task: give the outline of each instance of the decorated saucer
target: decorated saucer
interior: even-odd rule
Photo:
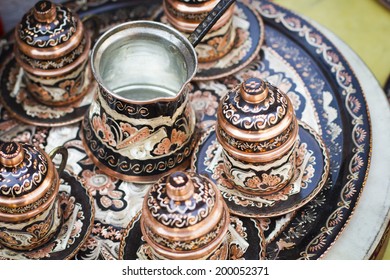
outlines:
[[[302,122],[299,122],[299,134],[300,142],[297,151],[297,170],[292,183],[275,193],[269,195],[257,196],[244,195],[238,192],[231,181],[227,178],[223,167],[222,148],[216,139],[215,126],[210,127],[201,138],[195,148],[192,159],[192,170],[209,178],[215,182],[220,190],[225,201],[232,214],[247,217],[255,217],[259,218],[279,216],[293,211],[301,207],[311,200],[322,188],[326,182],[329,171],[329,159],[327,151],[323,142],[319,135],[313,131],[310,127]]]
[[[197,72],[192,81],[202,81],[218,79],[228,76],[237,72],[246,67],[258,55],[264,40],[264,24],[258,12],[253,8],[240,1],[237,1],[233,17],[233,25],[236,37],[234,45],[231,51],[221,58],[215,61],[209,62],[199,62]],[[161,15],[160,22],[167,23],[166,16]]]
[[[96,83],[92,78],[84,82],[89,83],[87,94],[80,100],[70,105],[57,107],[53,107],[42,104],[36,101],[28,92],[23,80],[23,70],[17,63],[12,54],[5,58],[2,58],[4,66],[0,79],[0,101],[12,117],[24,123],[39,126],[54,127],[67,125],[81,121],[88,109],[93,99],[96,88]],[[88,67],[86,71],[91,71]],[[91,77],[91,74],[86,75]]]
[[[56,237],[51,241],[36,249],[29,251],[18,251],[0,246],[0,259],[23,260],[33,259],[60,260],[71,259],[83,245],[90,234],[92,229],[94,218],[94,212],[93,199],[80,180],[66,171],[61,174],[61,179],[59,197],[59,202],[62,209],[63,223]]]
[[[232,216],[231,214],[229,228],[227,236],[225,240],[219,248],[207,259],[217,259],[223,250],[228,250],[228,260],[257,260],[265,259],[265,251],[266,247],[263,229],[262,220],[242,217]],[[153,255],[149,246],[143,238],[140,226],[141,211],[139,211],[128,225],[123,234],[119,250],[119,259],[124,260],[133,260],[137,259],[142,260],[149,260],[153,259]]]

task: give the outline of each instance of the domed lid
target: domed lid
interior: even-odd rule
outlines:
[[[0,142],[0,213],[15,214],[15,209],[22,206],[30,205],[29,209],[19,210],[22,211],[32,210],[34,207],[32,203],[43,196],[51,186],[47,182],[53,180],[50,175],[53,171],[53,165],[47,156],[37,148],[28,144],[13,142]]]
[[[298,130],[298,126],[292,104],[287,95],[274,86],[267,82],[258,78],[251,77],[234,89],[228,92],[219,104],[217,116],[218,121],[217,130],[217,137],[222,146],[229,152],[233,153],[237,158],[242,159],[249,157],[249,161],[261,161],[262,154],[266,155],[283,147],[288,148],[292,146],[297,136]]]
[[[20,197],[32,192],[40,186],[45,179],[48,172],[48,159],[35,147],[31,145],[14,142],[4,142],[0,144],[0,197]]]
[[[151,188],[145,197],[142,212],[141,222],[143,234],[148,243],[162,255],[175,258],[175,253],[188,253],[199,250],[206,247],[213,247],[221,243],[226,232],[229,223],[228,212],[224,201],[215,185],[208,179],[191,172],[175,172],[162,178],[155,184]]]
[[[15,29],[16,41],[19,50],[29,57],[36,59],[52,59],[68,53],[80,44],[83,37],[83,26],[77,15],[73,13],[67,8],[62,5],[43,0],[36,3],[34,7],[27,12],[23,17],[18,27]]]

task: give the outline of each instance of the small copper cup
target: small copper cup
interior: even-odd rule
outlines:
[[[230,221],[230,217],[228,209],[217,187],[209,179],[191,172],[175,172],[162,178],[156,183],[151,188],[144,198],[141,220],[141,228],[143,237],[149,245],[153,254],[156,259],[173,259],[177,260],[194,259],[206,259],[212,255],[226,240],[226,235]],[[228,248],[221,250],[225,253],[219,256],[220,259],[227,259]]]
[[[298,131],[298,124],[292,104],[287,95],[267,82],[256,78],[249,78],[240,85],[226,94],[222,99],[218,108],[217,119],[216,136],[223,149],[224,167],[228,178],[234,182],[237,189],[244,194],[255,195],[269,195],[282,189],[294,178],[296,166],[296,148],[299,142]]]
[[[76,14],[60,4],[55,4],[49,1],[38,1],[23,17],[20,23],[15,30],[15,58],[24,71],[24,79],[28,90],[38,102],[51,106],[62,106],[70,104],[82,98],[86,94],[91,83],[91,72],[89,67],[88,58],[91,44],[91,40],[84,27],[82,22]]]
[[[44,151],[29,144],[13,142],[1,142],[0,149],[0,243],[6,247],[16,250],[31,250],[43,245],[52,239],[58,232],[62,224],[62,211],[59,204],[58,195],[60,182],[59,175],[63,170],[66,164],[67,158],[67,150],[63,147],[59,147],[55,149],[48,155]],[[58,154],[62,154],[62,160],[59,168],[57,169],[53,166],[52,159]]]
[[[235,32],[233,24],[233,15],[236,4],[232,4],[211,29],[198,45],[196,49],[198,60],[200,62],[209,62],[217,60],[225,55],[233,48],[235,39]],[[219,2],[219,0],[196,0],[192,1],[174,0],[164,0],[163,2],[164,12],[167,18],[168,23],[180,31],[188,36],[189,34],[193,32],[196,28],[206,17]]]

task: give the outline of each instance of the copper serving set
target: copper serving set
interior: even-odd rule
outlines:
[[[91,48],[91,35],[77,15],[66,7],[46,1],[39,1],[22,19],[15,31],[15,57],[24,72],[23,78],[29,92],[37,102],[50,106],[70,106],[85,96],[92,83],[98,84],[94,99],[81,124],[81,137],[88,156],[100,170],[110,176],[131,182],[151,184],[144,198],[140,223],[143,237],[150,250],[150,259],[228,259],[228,237],[234,229],[230,226],[230,209],[222,197],[218,186],[210,179],[188,170],[192,153],[198,139],[195,114],[188,96],[191,90],[190,83],[196,74],[198,63],[219,60],[234,47],[235,35],[232,26],[235,1],[205,0],[201,1],[163,0],[163,9],[168,23],[145,21],[129,22],[115,26],[103,34]],[[220,101],[215,129],[217,139],[222,148],[223,170],[238,195],[245,197],[259,197],[276,193],[295,182],[302,171],[298,169],[299,124],[289,97],[267,81],[252,76],[227,93]],[[62,146],[49,154],[28,144],[13,142],[0,142],[0,244],[14,250],[34,250],[55,236],[61,223],[61,209],[58,205],[59,179],[66,163],[67,151]],[[62,162],[58,171],[51,160],[58,152],[62,155]],[[324,172],[326,177],[329,171],[329,164],[323,164],[328,167]]]

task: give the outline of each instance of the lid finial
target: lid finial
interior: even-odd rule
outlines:
[[[15,142],[2,142],[0,145],[0,163],[4,166],[9,167],[13,167],[18,165],[23,161],[24,157],[24,151],[22,147],[19,143]]]
[[[184,172],[182,172],[178,171],[173,173],[169,175],[166,182],[167,194],[170,198],[176,201],[184,201],[188,199],[193,195],[194,191],[194,187],[192,182]]]
[[[246,80],[242,83],[240,91],[241,91],[241,95],[244,100],[250,103],[259,103],[265,99],[267,97],[268,93],[268,89],[265,82],[259,78],[251,77]]]
[[[42,22],[50,23],[51,22],[56,18],[56,8],[55,4],[49,1],[44,0],[36,3],[34,7],[34,16],[37,21]]]

